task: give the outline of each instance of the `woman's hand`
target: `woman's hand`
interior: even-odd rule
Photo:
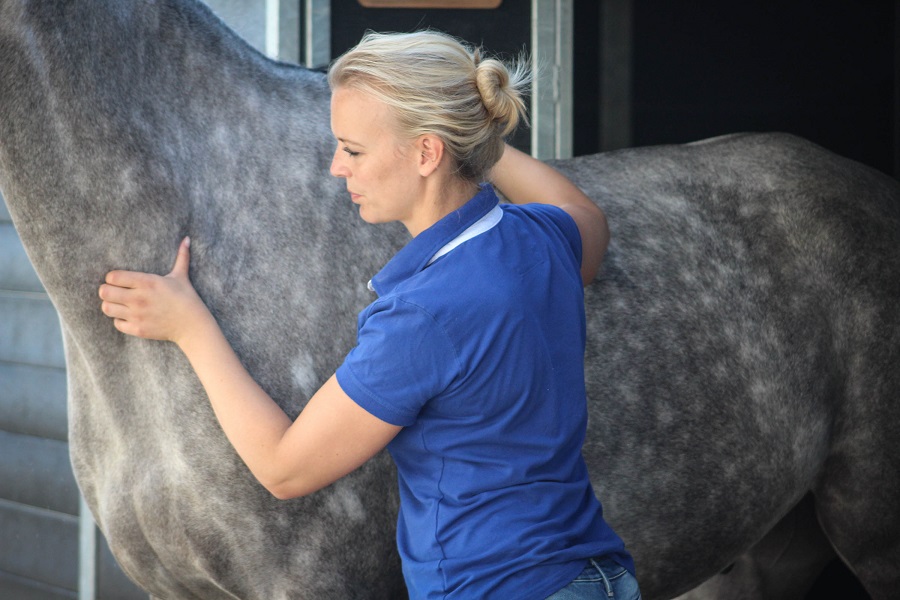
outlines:
[[[174,266],[171,272],[164,276],[131,271],[112,271],[107,274],[104,284],[99,287],[102,312],[114,320],[114,326],[123,333],[143,338],[170,341],[180,344],[189,334],[190,330],[211,314],[194,289],[189,279],[188,272],[190,256],[190,238],[185,238],[179,246]]]

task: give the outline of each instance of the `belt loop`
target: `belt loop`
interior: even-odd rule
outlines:
[[[613,598],[614,596],[614,592],[612,586],[603,570],[600,566],[595,559],[591,558],[590,563],[597,569],[601,576],[603,580],[607,593],[608,597]]]

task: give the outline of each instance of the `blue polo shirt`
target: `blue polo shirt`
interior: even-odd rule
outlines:
[[[397,465],[401,500],[397,537],[407,586],[412,599],[543,599],[566,585],[580,573],[587,557],[612,556],[633,573],[634,565],[621,540],[603,520],[601,504],[595,497],[581,452],[587,421],[583,365],[585,336],[580,234],[569,214],[549,205],[500,205],[492,187],[486,184],[469,202],[411,240],[370,282],[379,297],[358,316],[358,343],[336,372],[340,387],[364,409],[384,421],[405,427],[387,447]]]

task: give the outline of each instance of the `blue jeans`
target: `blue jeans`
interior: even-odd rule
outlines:
[[[611,600],[642,600],[637,581],[627,570],[611,559],[598,558],[589,560],[582,573],[565,587],[548,597],[547,600],[592,600],[596,599]]]

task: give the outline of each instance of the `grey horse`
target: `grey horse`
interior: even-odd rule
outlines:
[[[336,484],[307,498],[279,502],[258,486],[227,443],[190,368],[173,345],[119,335],[100,311],[96,287],[114,267],[167,273],[182,235],[193,236],[192,279],[251,373],[293,418],[354,343],[356,313],[373,299],[365,283],[408,238],[399,227],[362,224],[340,183],[327,173],[334,146],[328,126],[328,90],[322,74],[268,60],[252,49],[196,0],[0,0],[0,186],[26,250],[62,319],[69,380],[70,442],[75,478],[124,572],[153,597],[178,599],[403,598],[405,594],[393,540],[397,498],[393,468],[384,454]],[[680,595],[708,580],[724,596],[749,578],[759,597],[780,597],[764,589],[791,560],[801,566],[800,587],[836,552],[877,600],[896,598],[900,587],[900,191],[897,181],[792,136],[734,135],[695,144],[631,149],[556,163],[608,212],[613,241],[599,277],[586,291],[589,337],[586,359],[590,416],[585,455],[608,518],[635,555],[644,596],[650,600]]]

